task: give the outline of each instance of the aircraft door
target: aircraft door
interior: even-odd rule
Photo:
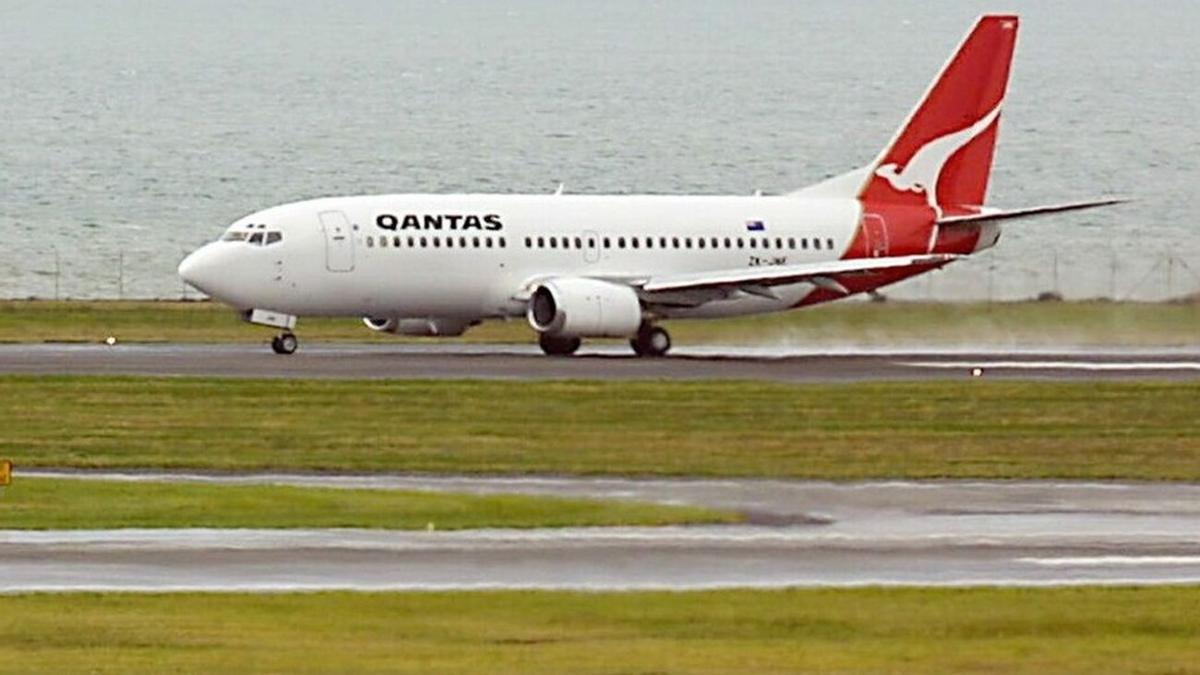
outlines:
[[[355,263],[354,242],[353,229],[345,214],[340,211],[326,211],[318,213],[325,239],[326,261],[327,269],[332,272],[348,272],[353,271]]]
[[[868,257],[876,258],[888,256],[889,244],[885,221],[881,216],[873,214],[864,214],[862,224]]]
[[[586,231],[582,232],[584,260],[588,263],[597,263],[600,259],[600,238],[596,232],[592,231]]]

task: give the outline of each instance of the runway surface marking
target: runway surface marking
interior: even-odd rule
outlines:
[[[18,477],[48,476],[111,480],[265,484],[546,495],[662,501],[741,510],[755,522],[733,526],[578,528],[535,530],[392,531],[359,529],[262,530],[186,529],[182,530],[0,531],[0,592],[91,590],[170,591],[195,590],[425,590],[494,588],[608,590],[815,586],[1159,584],[1200,582],[1200,485],[1163,483],[931,481],[830,482],[726,479],[682,480],[600,478],[270,474],[229,475],[155,472],[43,471],[18,473]]]
[[[1178,565],[1197,566],[1200,570],[1200,556],[1129,556],[1112,555],[1108,556],[1047,558],[1024,558],[1019,562],[1050,566],[1092,566],[1115,565],[1137,566],[1142,565]]]
[[[936,362],[923,361],[900,362],[900,365],[923,368],[943,368],[962,369],[966,368],[1048,370],[1122,371],[1154,370],[1165,371],[1182,370],[1193,371],[1200,371],[1200,362],[1099,362],[1077,361],[943,361]]]

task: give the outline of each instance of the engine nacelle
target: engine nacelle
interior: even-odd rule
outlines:
[[[364,317],[363,321],[366,326],[375,331],[408,336],[431,337],[450,337],[461,336],[473,323],[467,320],[447,318],[413,318],[381,317]]]
[[[642,323],[642,308],[636,292],[629,286],[599,280],[576,277],[562,277],[541,282],[534,290],[527,309],[527,317],[531,326],[540,333],[558,337],[633,337]]]

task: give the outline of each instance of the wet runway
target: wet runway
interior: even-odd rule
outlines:
[[[394,532],[363,530],[234,530],[0,531],[0,591],[59,590],[223,590],[535,588],[592,590],[874,585],[1037,585],[1200,582],[1200,485],[1135,483],[975,482],[871,482],[843,484],[761,480],[654,480],[376,476],[255,475],[232,477],[138,473],[85,475],[90,478],[286,484],[604,497],[699,504],[744,511],[751,523],[737,526]],[[26,472],[17,476],[64,475]]]
[[[755,379],[804,382],[959,379],[978,373],[985,377],[1060,380],[1126,379],[1200,379],[1200,348],[1103,350],[1085,349],[1029,350],[932,350],[908,349],[893,351],[825,348],[713,347],[680,346],[666,359],[637,359],[622,345],[589,346],[572,358],[548,358],[531,345],[406,344],[402,345],[306,344],[299,353],[288,357],[273,355],[265,345],[241,344],[196,345],[190,344],[126,345],[0,344],[0,373],[213,376],[272,378],[434,378],[543,379]]]

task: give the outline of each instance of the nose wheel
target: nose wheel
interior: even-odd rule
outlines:
[[[629,341],[634,353],[641,357],[662,357],[671,349],[671,339],[668,332],[660,327],[646,324],[642,326],[635,337]]]
[[[294,354],[298,347],[298,340],[296,336],[288,331],[273,338],[271,344],[272,349],[276,354],[289,355]]]

